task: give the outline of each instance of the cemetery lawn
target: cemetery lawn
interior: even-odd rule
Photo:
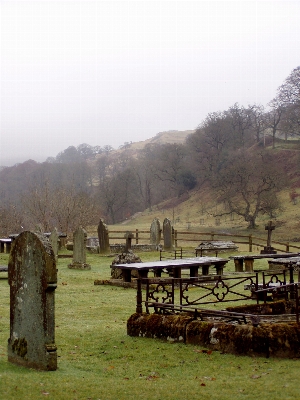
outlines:
[[[217,352],[201,352],[204,348],[152,339],[128,337],[126,333],[126,321],[135,311],[135,289],[127,289],[105,285],[94,285],[95,279],[109,279],[112,258],[95,254],[87,254],[87,261],[92,267],[91,271],[83,271],[67,269],[71,259],[58,259],[58,286],[55,293],[56,312],[56,344],[58,348],[58,370],[51,372],[42,372],[13,365],[7,361],[7,340],[9,336],[9,287],[6,273],[0,274],[0,398],[5,400],[16,399],[99,399],[103,400],[134,399],[152,400],[215,399],[256,399],[266,397],[276,399],[299,399],[299,359],[286,359],[236,356]],[[159,253],[140,253],[141,260],[158,260]],[[0,254],[0,264],[7,264],[8,255]],[[233,260],[227,264],[234,270]]]

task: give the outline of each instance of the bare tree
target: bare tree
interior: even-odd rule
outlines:
[[[275,202],[276,194],[284,186],[283,172],[277,168],[275,157],[269,153],[253,154],[241,150],[236,154],[232,155],[224,164],[222,169],[212,177],[211,182],[220,202],[227,203],[226,211],[218,214],[219,216],[234,213],[243,217],[248,224],[248,228],[255,228],[256,219],[259,214],[267,212],[270,214],[270,206],[274,212],[279,205],[279,202]],[[269,201],[272,195],[273,203]]]
[[[266,128],[266,122],[265,117],[264,108],[262,105],[258,105],[254,104],[255,105],[249,105],[248,108],[250,118],[251,122],[251,130],[253,130],[256,142],[259,143],[263,135]]]
[[[250,129],[252,125],[251,112],[247,109],[237,103],[236,103],[225,112],[231,122],[232,132],[234,134],[233,145],[235,149],[242,147],[243,148],[247,147],[249,141],[251,143]]]
[[[275,147],[275,143],[276,135],[278,131],[281,131],[280,126],[280,122],[282,121],[284,114],[285,107],[279,103],[276,99],[273,99],[269,104],[271,108],[272,109],[265,114],[266,127],[270,129],[272,137],[272,144],[273,150]]]
[[[294,104],[299,106],[300,104],[300,66],[298,66],[298,67],[294,69],[286,79],[285,81],[278,89],[277,99],[280,104]]]

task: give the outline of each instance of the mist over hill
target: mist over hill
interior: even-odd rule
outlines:
[[[236,103],[227,110],[210,113],[198,126],[196,130],[162,132],[145,141],[135,143],[125,142],[118,150],[109,145],[102,147],[83,143],[76,147],[71,146],[41,163],[31,160],[0,170],[0,213],[2,234],[20,230],[20,226],[30,230],[38,224],[47,232],[56,226],[60,231],[71,232],[79,225],[85,226],[97,223],[101,217],[109,224],[116,224],[129,219],[138,213],[163,209],[174,214],[184,204],[189,208],[189,218],[199,219],[199,211],[221,221],[236,220],[245,228],[255,229],[262,218],[275,219],[284,227],[290,222],[290,218],[285,213],[290,205],[296,205],[300,194],[300,117],[300,66],[294,70],[278,90],[277,96],[269,104],[267,109],[255,104],[245,107]],[[293,229],[298,229],[298,217],[293,213],[291,220],[294,225]],[[195,199],[196,207],[187,202],[191,198]]]

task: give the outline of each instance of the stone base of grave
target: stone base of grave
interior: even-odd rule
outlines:
[[[158,314],[136,314],[131,315],[127,323],[127,332],[129,336],[137,336],[164,339],[171,342],[182,342],[189,344],[203,346],[213,351],[242,355],[291,358],[300,357],[300,328],[297,323],[260,324],[257,328],[252,325],[235,325],[218,322],[207,322],[196,320],[190,317],[184,316],[166,316]]]
[[[269,246],[265,246],[263,250],[261,250],[260,254],[277,254],[277,250],[276,252],[273,247]]]
[[[255,326],[251,324],[245,324],[241,325],[222,321],[217,321],[212,318],[207,321],[194,320],[192,316],[187,314],[171,315],[135,313],[127,320],[127,335],[134,336],[163,339],[172,342],[182,342],[196,346],[206,347],[210,351],[217,351],[239,355],[291,358],[300,357],[300,325],[295,322],[263,322]],[[282,304],[274,304],[276,311],[283,307]]]
[[[24,337],[23,339],[16,340],[12,343],[9,339],[8,342],[8,361],[16,365],[23,366],[23,367],[32,368],[43,371],[53,371],[57,370],[57,351],[56,344],[46,345],[45,352],[44,354],[37,356],[38,352],[36,352],[27,348],[27,342]],[[28,352],[32,354],[28,357]]]
[[[86,263],[71,263],[73,264],[69,264],[68,267],[70,269],[89,270],[91,270],[91,265],[90,265]]]
[[[131,282],[124,282],[123,280],[117,279],[110,279],[108,280],[96,280],[94,281],[94,285],[108,285],[121,287],[128,288],[137,288],[137,282],[138,281],[134,280]]]
[[[115,256],[114,260],[112,261],[111,270],[111,276],[113,280],[118,279],[123,279],[123,272],[121,269],[114,267],[114,265],[119,264],[125,264],[138,263],[142,262],[139,256],[138,256],[131,250],[126,251],[128,252],[124,252]],[[133,278],[137,278],[138,276],[138,272],[132,269],[131,273],[131,277]]]

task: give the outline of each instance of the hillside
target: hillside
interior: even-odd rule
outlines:
[[[65,160],[39,164],[32,160],[2,170],[0,174],[1,192],[3,203],[1,210],[3,236],[19,229],[20,225],[30,229],[43,221],[46,231],[50,231],[53,226],[59,226],[62,231],[71,232],[79,224],[86,226],[94,225],[102,217],[107,224],[126,226],[130,229],[148,229],[154,217],[158,217],[162,221],[166,217],[173,221],[174,227],[183,230],[210,231],[265,236],[264,227],[271,218],[275,223],[274,240],[296,242],[300,241],[300,217],[298,205],[300,190],[299,147],[297,142],[277,140],[275,150],[269,140],[264,141],[274,165],[273,180],[286,184],[279,194],[280,208],[274,206],[272,211],[258,216],[255,223],[259,226],[251,232],[247,229],[248,223],[235,212],[224,214],[224,200],[220,201],[210,189],[209,182],[202,179],[201,169],[197,169],[197,154],[193,154],[193,147],[173,145],[179,143],[184,145],[187,136],[194,131],[170,131],[159,133],[154,137],[145,141],[131,144],[118,150],[104,152],[93,157],[80,158],[75,147],[69,148],[64,151]],[[247,152],[254,156],[264,149],[260,141],[248,147]],[[157,146],[150,147],[144,158],[136,156],[146,145],[151,143]],[[255,165],[254,170],[258,169],[257,164],[243,160],[241,167]],[[264,174],[269,164],[266,160],[260,167]],[[194,182],[187,180],[187,185],[181,178],[194,178]],[[80,150],[89,150],[89,146],[85,145]],[[285,178],[279,178],[282,170],[285,174]],[[150,201],[146,198],[150,192]],[[181,153],[182,149],[189,149]],[[237,153],[232,152],[235,158]],[[241,193],[240,188],[236,190]]]
[[[166,218],[170,218],[176,229],[214,232],[230,233],[251,234],[261,236],[265,236],[265,226],[270,219],[275,222],[276,228],[273,234],[274,240],[292,242],[300,242],[300,213],[299,209],[300,199],[300,175],[298,167],[298,163],[300,154],[299,150],[290,150],[285,148],[285,144],[276,148],[278,165],[287,172],[291,182],[290,188],[286,188],[279,193],[279,198],[281,206],[279,211],[271,218],[268,214],[260,215],[257,219],[257,229],[251,231],[247,229],[247,224],[242,217],[235,215],[231,217],[227,215],[220,217],[214,217],[222,210],[222,204],[218,204],[215,199],[213,194],[206,188],[191,191],[180,197],[171,198],[157,205],[150,210],[146,210],[135,215],[121,224],[124,226],[140,226],[149,227],[154,217],[159,218],[161,222]],[[293,190],[296,195],[294,201],[291,201],[290,195]]]
[[[231,220],[230,216],[225,216],[216,218],[214,215],[218,210],[218,206],[214,204],[213,197],[208,193],[197,191],[193,191],[187,197],[180,199],[171,199],[152,208],[136,214],[119,225],[133,229],[137,228],[142,229],[149,229],[152,221],[156,216],[162,222],[165,218],[169,218],[173,223],[175,229],[184,230],[192,230],[202,232],[213,232],[250,235],[250,233],[262,237],[266,236],[265,229],[265,225],[272,219],[267,215],[257,217],[257,228],[254,230],[247,230],[247,224],[242,218],[234,215]],[[273,239],[278,241],[295,242],[300,242],[300,221],[299,202],[292,204],[289,195],[289,190],[285,190],[279,193],[282,208],[272,220],[275,224],[276,228],[273,234]]]
[[[184,143],[188,135],[194,133],[194,130],[178,131],[174,130],[170,130],[170,131],[161,132],[157,134],[153,137],[144,141],[132,143],[129,147],[134,149],[139,150],[143,148],[148,144],[155,144],[176,143],[180,143],[180,144]]]

